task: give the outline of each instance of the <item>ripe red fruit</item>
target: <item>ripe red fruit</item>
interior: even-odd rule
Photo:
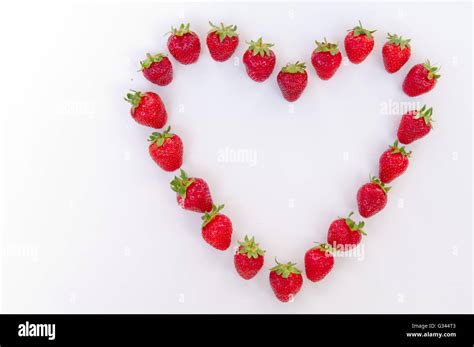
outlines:
[[[219,212],[223,209],[224,205],[217,206],[213,204],[211,211],[205,213],[202,217],[203,222],[202,227],[202,235],[205,241],[209,244],[215,248],[219,250],[224,250],[228,249],[231,243],[232,229],[232,224],[230,219],[226,216],[220,213]]]
[[[225,26],[222,22],[220,27],[216,26],[209,22],[211,29],[207,36],[206,42],[211,56],[214,60],[221,62],[228,60],[234,53],[239,43],[239,37],[236,31],[238,26]]]
[[[179,29],[172,27],[170,31],[171,35],[168,40],[167,45],[170,52],[173,57],[179,62],[186,65],[194,63],[198,60],[201,49],[200,41],[198,36],[194,32],[190,30],[190,25],[189,23],[185,25],[183,24],[180,25]]]
[[[176,192],[178,205],[185,209],[202,213],[211,211],[212,207],[212,199],[208,185],[202,178],[189,178],[184,170],[180,169],[180,177],[174,177],[170,184],[172,190]]]
[[[428,59],[424,64],[418,64],[412,67],[406,76],[402,86],[403,90],[407,95],[412,97],[421,95],[430,91],[434,88],[440,75],[438,74],[439,68],[431,65]]]
[[[280,88],[282,92],[283,96],[286,100],[291,102],[295,101],[300,97],[307,85],[308,75],[307,75],[305,63],[296,62],[295,64],[287,64],[279,73],[277,77],[277,81]]]
[[[345,50],[349,60],[353,63],[356,64],[363,62],[373,49],[374,45],[374,40],[372,34],[377,30],[368,30],[362,27],[360,20],[359,25],[350,30],[346,36],[344,42]]]
[[[411,53],[410,39],[404,39],[400,36],[388,33],[387,40],[382,49],[382,53],[384,65],[387,72],[392,73],[396,72],[409,60]]]
[[[404,146],[399,147],[397,139],[392,146],[381,155],[379,162],[379,174],[380,180],[384,183],[388,183],[392,181],[399,176],[405,172],[408,167],[409,163],[409,159],[411,152],[407,152]]]
[[[276,57],[274,53],[270,48],[274,45],[272,44],[263,43],[262,37],[255,41],[250,41],[248,50],[244,53],[243,60],[248,76],[253,80],[257,82],[262,82],[269,78],[274,69],[276,62]]]
[[[331,252],[332,248],[327,244],[320,244],[317,246],[312,248],[306,252],[305,257],[305,270],[307,278],[312,282],[316,282],[321,280],[332,270],[334,263],[334,258]]]
[[[295,267],[295,263],[288,262],[287,264],[281,264],[276,261],[277,264],[278,265],[270,269],[270,274],[269,276],[270,284],[274,293],[278,299],[283,302],[287,302],[291,300],[298,293],[301,288],[303,283],[303,279],[300,270]]]
[[[167,113],[164,104],[161,99],[156,93],[148,92],[143,93],[131,90],[134,93],[128,93],[124,99],[131,104],[131,114],[134,120],[140,124],[157,129],[163,128],[167,121]]]
[[[432,128],[432,114],[433,110],[431,106],[428,110],[426,104],[418,111],[410,111],[403,115],[398,129],[397,136],[399,141],[403,144],[409,144],[416,140],[421,138],[428,134]]]
[[[150,141],[149,152],[153,160],[165,171],[175,171],[181,167],[183,160],[183,143],[178,135],[170,133],[170,126],[163,133],[153,132],[147,141]]]
[[[311,61],[319,77],[323,80],[327,80],[331,78],[336,72],[341,65],[342,57],[337,44],[327,42],[326,37],[323,42],[315,41],[317,46],[312,54]]]
[[[170,60],[164,54],[158,53],[160,54],[153,55],[147,54],[147,58],[141,62],[141,69],[145,78],[151,82],[160,86],[165,86],[172,82],[173,76],[173,68]]]
[[[387,194],[391,187],[386,186],[381,180],[375,177],[371,177],[371,182],[363,185],[359,190],[357,194],[357,200],[358,204],[359,214],[365,218],[370,217],[382,210],[385,206],[387,202]]]
[[[327,241],[330,246],[334,249],[339,251],[343,251],[348,250],[354,247],[360,243],[361,239],[361,235],[366,235],[362,228],[364,227],[365,223],[362,221],[356,224],[351,218],[354,212],[351,212],[347,218],[340,218],[332,222],[329,228],[327,237]]]
[[[264,263],[264,255],[265,251],[259,248],[259,244],[255,242],[254,236],[250,240],[246,234],[244,242],[238,242],[240,246],[237,250],[234,255],[234,264],[237,271],[241,277],[247,280],[253,278],[259,271],[262,267]]]

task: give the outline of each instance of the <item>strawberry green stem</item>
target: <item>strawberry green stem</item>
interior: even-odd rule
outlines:
[[[431,106],[428,110],[427,107],[427,105],[424,105],[417,113],[414,118],[417,119],[423,118],[425,122],[425,124],[430,126],[431,128],[432,126],[432,121],[433,123],[432,115],[433,109]]]
[[[155,132],[154,132],[149,136],[148,141],[155,144],[158,147],[162,146],[166,139],[170,138],[174,136],[174,134],[170,133],[171,128],[169,125],[168,127],[163,133]]]
[[[256,243],[254,238],[253,235],[251,239],[249,239],[247,235],[246,235],[244,239],[244,243],[239,241],[238,244],[241,246],[239,252],[241,254],[246,254],[249,259],[252,258],[256,259],[260,256],[264,255],[265,251],[260,248],[258,243]]]
[[[213,204],[212,206],[212,210],[209,212],[205,212],[205,213],[201,218],[203,221],[202,227],[204,227],[209,223],[213,220],[212,219],[216,217],[224,207],[224,204],[217,206]]]
[[[286,264],[282,264],[278,262],[276,258],[275,257],[275,262],[278,264],[269,270],[273,271],[284,278],[288,278],[290,274],[301,274],[301,271],[295,267],[296,263],[289,262]]]
[[[402,156],[406,157],[410,157],[412,152],[411,151],[407,152],[405,149],[405,146],[401,146],[400,148],[398,140],[395,140],[394,144],[391,146],[390,147],[392,150],[392,154],[400,153]]]
[[[186,192],[189,186],[195,182],[195,178],[188,178],[186,173],[182,168],[180,171],[180,177],[175,176],[173,180],[170,182],[171,188],[174,191],[184,199],[186,199]]]

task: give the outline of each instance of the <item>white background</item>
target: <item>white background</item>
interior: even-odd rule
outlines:
[[[1,308],[3,312],[243,312],[333,313],[472,312],[472,175],[472,99],[472,6],[468,4],[351,3],[183,4],[60,4],[10,4],[1,14],[2,47],[2,77],[0,210],[1,214]],[[379,155],[393,142],[401,114],[393,108],[408,100],[434,106],[435,129],[428,137],[408,147],[414,152],[407,173],[393,184],[385,210],[368,221],[359,258],[337,258],[333,272],[320,284],[307,281],[293,303],[283,304],[275,300],[268,283],[268,269],[276,256],[281,261],[294,260],[303,270],[303,255],[314,241],[324,241],[331,220],[357,210],[355,194],[371,173],[377,173]],[[180,210],[168,185],[173,175],[161,171],[148,156],[146,138],[152,131],[134,122],[122,97],[130,89],[157,91],[165,102],[173,130],[181,136],[185,145],[184,170],[208,180],[216,203],[224,203],[234,225],[234,243],[247,233],[256,237],[266,251],[265,267],[253,281],[243,281],[233,269],[232,248],[223,253],[213,249],[200,238],[200,215]],[[189,21],[204,45],[198,63],[187,67],[174,62],[175,80],[167,87],[157,87],[147,82],[137,70],[146,52],[166,51],[166,33],[172,25]],[[360,20],[368,29],[377,29],[373,54],[361,65],[344,64],[331,81],[320,81],[309,63],[315,39],[343,42],[344,34]],[[274,44],[278,68],[267,82],[258,85],[247,77],[240,59],[246,47],[244,41],[261,37]],[[204,42],[209,20],[238,25],[241,41],[234,59],[221,64],[211,60]],[[402,80],[411,66],[428,58],[442,66],[440,84],[429,94],[409,100],[401,91]],[[277,71],[288,62],[299,60],[308,62],[309,84],[301,99],[291,109],[281,96],[275,80]],[[412,38],[412,58],[400,72],[390,76],[384,71],[380,53],[387,31]],[[218,154],[226,150],[256,155],[256,160],[225,161]]]

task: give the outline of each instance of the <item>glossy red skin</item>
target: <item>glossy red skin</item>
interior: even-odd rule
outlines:
[[[147,68],[143,68],[143,76],[151,82],[160,86],[165,86],[171,83],[173,76],[173,68],[171,62],[167,57],[163,57],[160,62],[154,62]]]
[[[357,195],[357,200],[358,204],[359,214],[365,218],[371,217],[380,211],[384,208],[387,202],[387,195],[381,187],[374,183],[367,183],[360,188]]]
[[[219,35],[214,32],[207,35],[206,41],[211,57],[218,62],[222,62],[228,60],[234,53],[239,43],[239,36],[234,36],[232,37],[226,36],[221,43]]]
[[[156,93],[150,92],[145,92],[142,97],[140,103],[135,109],[136,110],[131,109],[131,114],[135,121],[136,121],[140,124],[157,129],[163,128],[167,121],[167,112],[164,104],[161,99]]]
[[[374,46],[374,41],[373,37],[369,39],[365,34],[357,35],[359,36],[354,36],[354,32],[352,31],[346,35],[344,42],[345,50],[349,60],[354,64],[358,64],[364,61],[371,52]]]
[[[303,282],[303,278],[301,274],[295,274],[291,273],[286,279],[279,275],[274,271],[270,271],[269,279],[272,289],[278,300],[284,302],[288,302],[295,295],[299,292],[302,286]]]
[[[428,79],[429,71],[425,68],[423,64],[417,64],[411,68],[404,80],[402,88],[406,95],[413,97],[421,95],[430,91],[434,88],[437,82],[436,78]]]
[[[414,118],[417,114],[417,111],[410,111],[403,115],[398,129],[397,136],[400,143],[405,144],[409,144],[427,135],[431,130],[431,124],[426,124],[423,118],[416,119]]]
[[[194,63],[198,60],[200,54],[201,48],[199,37],[193,32],[189,32],[181,36],[171,35],[168,40],[168,48],[171,54],[176,60],[182,64],[186,65]]]
[[[394,73],[400,70],[405,64],[409,59],[411,55],[411,50],[409,47],[405,47],[402,51],[400,45],[396,45],[392,43],[386,42],[382,48],[382,52],[383,60],[386,71],[390,73]]]
[[[312,64],[315,69],[318,76],[323,80],[327,80],[331,78],[336,72],[340,66],[342,61],[342,56],[340,52],[333,55],[329,52],[321,52],[313,51],[311,59]]]
[[[308,76],[306,71],[299,73],[287,73],[280,71],[277,77],[277,81],[284,98],[290,102],[296,101],[302,94],[307,85]]]
[[[407,156],[404,156],[400,153],[392,153],[394,149],[388,148],[381,156],[379,160],[379,176],[380,180],[384,183],[388,183],[392,181],[396,178],[405,172],[409,164],[409,160]]]
[[[178,135],[174,134],[171,138],[167,138],[162,145],[158,147],[155,142],[151,143],[149,147],[149,153],[152,158],[158,165],[161,168],[165,171],[171,172],[176,170],[180,168],[182,164],[183,160],[183,145],[182,141]]]
[[[254,56],[252,51],[248,50],[244,53],[243,60],[248,75],[251,79],[257,82],[262,82],[269,78],[273,71],[276,64],[276,57],[273,51],[271,49],[269,55],[264,55],[263,57],[258,54]]]
[[[316,282],[322,280],[332,269],[334,265],[334,259],[333,255],[329,252],[325,252],[318,248],[312,248],[306,252],[305,257],[305,270],[307,278],[312,282]]]
[[[184,200],[181,195],[177,194],[177,201],[180,206],[185,209],[188,210],[201,213],[208,212],[212,210],[212,203],[213,203],[211,195],[210,190],[207,183],[203,179],[199,178],[189,178],[188,180],[194,179],[194,182],[190,184],[186,190],[186,196]]]
[[[344,219],[340,218],[332,222],[329,228],[327,237],[327,241],[329,245],[341,251],[350,249],[350,248],[354,247],[360,243],[362,237],[360,232],[358,231],[351,230]]]
[[[226,216],[222,214],[218,214],[205,226],[202,229],[202,236],[206,242],[215,248],[219,250],[224,250],[228,249],[231,243],[232,231],[232,223],[230,219]]]
[[[247,254],[240,254],[239,252],[242,247],[241,245],[237,250],[234,255],[234,264],[237,271],[240,276],[245,279],[248,280],[254,277],[260,270],[263,266],[264,262],[264,257],[260,255],[256,258],[249,258]]]

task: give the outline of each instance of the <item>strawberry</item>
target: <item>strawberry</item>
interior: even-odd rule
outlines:
[[[440,68],[431,65],[428,59],[424,64],[418,64],[412,67],[405,78],[402,86],[403,90],[407,95],[412,97],[421,95],[430,91],[434,88],[440,76],[438,73]]]
[[[245,235],[244,242],[238,242],[240,246],[237,250],[234,255],[234,264],[237,271],[241,277],[247,280],[253,278],[259,271],[262,267],[264,263],[264,253],[265,251],[259,248],[259,244],[255,242],[254,236],[249,240],[248,236]]]
[[[409,144],[416,140],[421,138],[428,134],[432,128],[432,114],[433,110],[431,106],[428,110],[426,104],[418,111],[410,111],[403,115],[397,132],[398,140],[403,144]]]
[[[147,57],[144,61],[140,62],[142,71],[145,78],[151,82],[160,86],[165,86],[172,82],[173,76],[173,68],[171,62],[165,55],[159,53],[154,55],[147,54]]]
[[[209,22],[211,29],[207,36],[206,42],[211,56],[215,61],[222,62],[228,60],[234,53],[239,43],[239,37],[236,31],[238,26],[225,26],[222,22],[220,27],[216,26]]]
[[[305,257],[305,270],[307,278],[312,282],[316,282],[321,280],[332,270],[334,263],[334,258],[331,252],[332,248],[327,244],[320,244],[317,246],[312,248],[306,252]]]
[[[184,209],[202,213],[211,211],[212,207],[212,199],[208,185],[202,178],[189,178],[184,170],[180,169],[180,177],[174,177],[170,184],[172,190],[176,192],[178,204]]]
[[[340,218],[332,222],[329,228],[327,236],[327,240],[328,244],[336,250],[341,251],[347,250],[352,248],[359,244],[363,235],[366,235],[362,228],[364,227],[365,223],[362,221],[356,224],[351,218],[353,211],[345,218]]]
[[[359,190],[357,194],[357,198],[359,213],[362,216],[366,218],[370,217],[382,210],[385,206],[387,202],[387,194],[391,187],[386,186],[381,180],[375,177],[371,177],[371,182],[363,185]]]
[[[257,82],[262,82],[269,78],[274,69],[276,62],[276,57],[274,53],[270,48],[274,45],[272,44],[263,43],[262,37],[255,41],[250,41],[248,50],[244,54],[243,59],[246,69],[248,76],[253,80]]]
[[[323,42],[315,41],[317,46],[312,54],[311,61],[319,77],[323,80],[327,80],[331,78],[336,72],[341,65],[342,57],[337,44],[327,42],[326,37]]]
[[[163,133],[153,132],[148,141],[150,142],[149,149],[150,156],[164,171],[175,171],[181,167],[183,160],[183,143],[178,135],[170,133],[170,127],[168,127]]]
[[[190,30],[190,25],[189,23],[185,25],[183,24],[180,25],[179,29],[172,27],[170,31],[171,35],[168,40],[167,45],[169,50],[171,54],[176,60],[182,64],[186,65],[194,63],[198,60],[201,49],[200,41],[198,36],[194,32]]]
[[[377,30],[368,30],[362,27],[360,20],[359,25],[350,30],[346,36],[344,42],[345,50],[349,60],[353,63],[356,64],[363,62],[373,49],[374,45],[374,40],[372,34]]]
[[[303,283],[303,279],[300,270],[295,267],[295,263],[288,262],[287,264],[281,264],[276,260],[277,265],[270,269],[270,274],[269,276],[270,284],[274,293],[278,299],[283,302],[288,302],[298,293],[301,288]]]
[[[400,36],[388,33],[387,37],[388,41],[383,45],[382,52],[383,60],[386,71],[390,73],[394,73],[401,69],[402,66],[409,60],[411,53],[410,39],[404,39]]]
[[[156,93],[148,92],[143,93],[132,90],[133,93],[128,93],[124,99],[131,104],[131,116],[140,124],[158,129],[163,128],[167,121],[167,113],[164,105],[160,97]]]
[[[411,152],[407,152],[404,146],[399,147],[397,139],[392,146],[382,154],[379,160],[379,175],[381,182],[385,183],[389,183],[399,176],[405,172],[408,167],[409,163],[409,159]]]
[[[277,77],[277,81],[280,88],[282,92],[284,98],[288,101],[292,102],[297,100],[301,95],[306,87],[308,78],[305,63],[296,62],[295,64],[287,64],[279,73]]]
[[[223,209],[224,205],[217,206],[212,204],[212,208],[210,212],[206,212],[202,217],[203,222],[202,227],[202,235],[205,241],[209,244],[215,248],[219,250],[224,250],[228,249],[231,243],[232,229],[232,224],[230,219],[226,216],[220,213],[219,212]]]

